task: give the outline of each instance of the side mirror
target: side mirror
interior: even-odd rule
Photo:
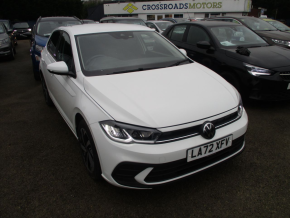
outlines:
[[[8,32],[9,34],[13,33],[13,29],[9,29]]]
[[[65,76],[65,75],[75,77],[75,75],[71,72],[69,70],[67,64],[63,61],[59,61],[61,62],[50,63],[52,64],[47,65],[47,69],[49,72],[53,74]]]
[[[186,56],[187,56],[187,54],[186,50],[182,49],[179,49],[180,52]]]
[[[211,45],[208,41],[199,41],[201,42],[197,42],[197,47],[200,48],[204,49],[208,49],[212,46]]]

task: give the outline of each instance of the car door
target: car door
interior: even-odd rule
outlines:
[[[216,56],[216,51],[214,47],[213,41],[208,33],[205,29],[200,26],[194,25],[188,25],[188,30],[184,38],[183,46],[182,46],[187,52],[188,57],[209,68],[215,71],[216,71],[219,65]],[[198,48],[197,43],[202,41],[206,41],[209,42],[212,46],[210,49]]]
[[[77,87],[75,84],[75,78],[70,76],[62,75],[58,75],[49,73],[47,79],[47,84],[50,91],[54,99],[56,106],[61,114],[66,120],[70,127],[73,127],[73,110],[75,103],[76,99]],[[76,76],[75,68],[72,50],[71,45],[71,41],[69,35],[65,32],[59,30],[59,38],[57,41],[55,50],[51,49],[49,53],[46,58],[47,63],[52,63],[60,61],[64,61],[67,65],[70,72],[72,72]]]

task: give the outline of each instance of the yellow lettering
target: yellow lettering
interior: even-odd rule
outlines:
[[[204,10],[206,3],[204,3],[206,2],[202,3],[203,7]]]
[[[217,8],[217,2],[213,2],[213,8]]]
[[[218,2],[218,8],[221,8],[222,6],[222,2]]]
[[[200,9],[202,5],[200,4],[202,3],[196,3],[196,8],[199,9]]]
[[[189,9],[195,9],[195,7],[196,3],[191,4],[190,2],[189,5]]]
[[[212,3],[210,2],[206,4],[207,9],[208,8],[212,8]]]

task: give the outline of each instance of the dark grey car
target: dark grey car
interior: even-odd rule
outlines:
[[[0,23],[0,57],[7,57],[12,60],[13,60],[16,52],[14,45],[14,44],[11,40],[9,36],[12,30],[8,31],[5,25],[1,22]]]

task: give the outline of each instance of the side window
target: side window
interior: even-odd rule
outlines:
[[[179,25],[175,26],[171,31],[170,34],[170,39],[173,40],[178,41],[182,41],[186,28],[186,25]]]
[[[208,35],[205,31],[205,30],[199,27],[191,25],[189,29],[187,37],[186,42],[193,45],[196,45],[197,42],[202,41],[206,41],[210,42],[210,39]]]
[[[67,64],[69,71],[75,72],[73,71],[74,67],[72,51],[70,39],[68,34],[64,32],[63,31],[62,37],[61,35],[59,46],[58,45],[57,61],[63,61]]]
[[[156,28],[154,24],[150,23],[147,24],[149,28],[153,28],[154,29],[158,32],[159,32],[157,28]]]
[[[56,58],[57,48],[58,43],[60,35],[60,31],[55,31],[50,38],[49,42],[47,44],[47,48],[51,55]]]

